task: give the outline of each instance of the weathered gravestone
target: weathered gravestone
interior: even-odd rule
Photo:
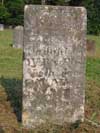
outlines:
[[[3,31],[4,29],[4,25],[2,24],[0,24],[0,31]]]
[[[85,93],[84,95],[85,67],[85,50],[86,44],[85,46],[86,40],[86,10],[82,7],[71,7],[51,6],[31,5],[25,7],[25,20],[24,24],[25,28],[24,39],[24,51],[23,74],[23,125],[28,128],[36,127],[43,123],[49,122],[55,124],[59,124],[61,125],[67,122],[74,122],[78,120],[84,121],[84,101]]]
[[[13,37],[13,47],[16,48],[23,48],[23,26],[17,26],[14,28]]]

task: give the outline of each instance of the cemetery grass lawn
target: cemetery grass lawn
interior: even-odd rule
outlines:
[[[22,77],[22,50],[20,50],[12,48],[12,42],[13,44],[12,37],[12,31],[10,30],[4,30],[6,31],[1,32],[3,31],[0,31],[0,77],[3,76],[6,78],[17,78],[21,79]]]
[[[12,48],[12,30],[5,30],[4,32],[0,31],[0,128],[0,133],[4,131],[6,132],[4,133],[14,133],[18,132],[22,133],[27,133],[26,129],[22,131],[20,127],[21,127],[21,122],[20,124],[21,116],[21,112],[22,108],[21,103],[22,92],[21,88],[22,84],[22,51],[23,50],[19,49]],[[39,128],[36,133],[73,133],[71,132],[80,133],[99,133],[100,131],[100,127],[96,128],[100,123],[100,37],[96,36],[89,36],[87,37],[96,41],[96,53],[94,57],[87,57],[86,66],[86,93],[85,118],[87,118],[86,119],[84,123],[80,124],[78,128],[78,122],[74,125],[70,126],[70,128],[62,127],[60,128],[56,126],[55,127],[48,124],[45,126]],[[95,122],[96,126],[92,125],[88,120]],[[30,131],[30,133],[35,133],[34,131]],[[18,118],[19,122],[17,120]]]

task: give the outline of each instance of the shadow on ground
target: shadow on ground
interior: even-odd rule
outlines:
[[[5,133],[5,132],[0,126],[0,133]]]
[[[4,87],[8,97],[7,100],[9,100],[11,104],[11,105],[13,108],[15,114],[16,114],[18,121],[20,121],[21,123],[22,119],[21,117],[22,111],[22,80],[14,79],[9,79],[2,77],[1,76],[0,81],[1,85]]]

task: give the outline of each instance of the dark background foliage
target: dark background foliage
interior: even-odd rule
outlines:
[[[45,0],[46,2],[46,4],[51,5],[60,5],[65,6],[63,5],[76,6],[84,6],[87,10],[88,20],[88,24],[87,29],[88,27],[88,34],[91,34],[100,35],[100,0]],[[24,8],[25,4],[41,4],[41,1],[43,0],[0,0],[0,23],[4,23],[6,25],[10,25],[14,26],[19,25],[23,25]]]

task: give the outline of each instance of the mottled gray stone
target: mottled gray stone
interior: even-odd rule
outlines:
[[[24,50],[23,73],[23,126],[29,128],[34,128],[38,126],[43,123],[50,122],[53,124],[57,124],[62,125],[67,122],[72,123],[78,120],[83,121],[84,119],[84,101],[85,93],[84,95],[85,73],[85,61],[86,53],[85,55],[86,45],[86,10],[82,7],[73,7],[51,6],[31,5],[25,7],[24,26],[25,26],[24,33]]]
[[[23,48],[23,26],[17,26],[14,28],[13,37],[13,47],[16,48]]]

